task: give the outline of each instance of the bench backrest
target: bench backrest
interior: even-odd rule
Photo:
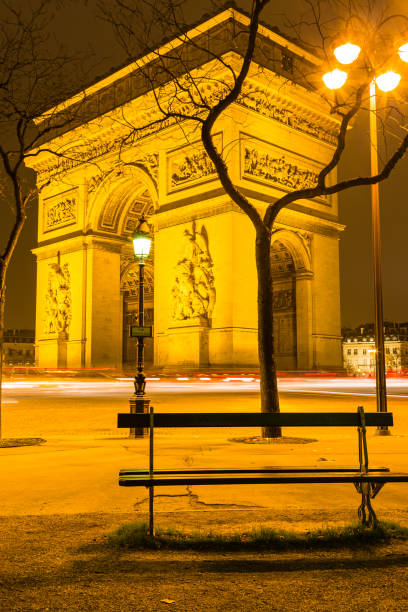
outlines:
[[[150,418],[153,417],[153,424],[155,428],[189,427],[263,427],[270,426],[293,427],[358,427],[362,425],[360,413],[341,413],[337,412],[325,413],[314,413],[309,412],[305,413],[178,413],[156,413],[152,415],[144,413],[118,413],[118,428],[148,428],[151,423]],[[393,426],[393,414],[388,412],[370,412],[364,413],[365,421],[365,426]]]

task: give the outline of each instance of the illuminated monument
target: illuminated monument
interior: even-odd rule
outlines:
[[[146,350],[146,361],[163,368],[257,367],[257,308],[254,231],[249,220],[226,196],[200,143],[198,130],[194,134],[186,123],[183,130],[171,120],[156,123],[161,116],[152,93],[136,63],[119,70],[53,111],[56,117],[66,109],[81,108],[80,118],[67,129],[52,135],[45,150],[31,160],[40,186],[38,246],[35,250],[38,265],[36,337],[37,363],[44,367],[120,367],[135,360],[135,339],[129,339],[129,325],[136,322],[138,265],[133,258],[130,236],[141,213],[148,217],[154,234],[154,254],[146,266],[146,324],[154,323],[154,336]],[[332,154],[337,124],[319,97],[296,81],[293,67],[316,63],[312,55],[263,26],[255,61],[239,99],[216,125],[216,144],[223,149],[233,180],[259,209],[286,191],[314,184],[318,171]],[[341,368],[341,355],[338,242],[342,226],[337,223],[337,198],[331,197],[313,201],[303,200],[280,212],[271,250],[275,297],[275,340],[279,369]],[[239,65],[237,44],[233,34],[247,18],[230,8],[191,31],[190,36],[201,44],[213,44],[231,65]],[[205,54],[194,73],[211,70],[212,79],[205,84],[206,96],[216,95],[218,87],[229,80],[229,69]],[[145,69],[156,56],[143,57],[138,64]],[[150,126],[129,136],[131,126],[146,126]],[[164,85],[158,95],[167,96]]]

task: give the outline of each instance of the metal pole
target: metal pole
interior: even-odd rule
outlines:
[[[133,396],[130,400],[130,413],[143,413],[148,412],[150,400],[145,397],[145,388],[146,384],[144,370],[144,340],[143,336],[139,336],[137,350],[137,374],[134,381],[135,392]],[[138,317],[138,326],[144,326],[144,268],[145,264],[142,256],[139,260],[139,294]],[[135,438],[140,438],[147,435],[147,429],[139,428],[130,428],[130,437]]]
[[[385,369],[384,330],[382,291],[381,254],[380,217],[379,194],[379,183],[374,183],[371,187],[372,229],[373,259],[374,294],[375,326],[376,364],[376,390],[377,412],[387,412],[386,374]],[[374,79],[370,84],[370,142],[371,176],[378,175],[378,147],[377,128],[376,87]],[[388,426],[377,426],[377,434],[382,435],[389,435]]]
[[[143,370],[144,366],[144,336],[138,336],[138,350],[137,365],[138,369],[137,380],[140,379],[140,386],[135,385],[135,392],[144,395],[145,383]],[[139,260],[139,300],[138,323],[139,327],[144,325],[144,262],[141,257]]]
[[[149,432],[150,436],[149,441],[149,478],[153,480],[154,464],[154,411],[152,406],[150,407],[149,428]],[[151,484],[149,488],[149,534],[152,538],[154,535],[154,486]]]

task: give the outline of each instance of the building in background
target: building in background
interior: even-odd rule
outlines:
[[[35,349],[34,351],[35,334],[34,330],[20,329],[10,329],[4,331],[3,354],[3,362],[5,366],[26,365],[34,365],[35,361]]]
[[[375,349],[374,324],[366,324],[354,329],[343,329],[343,362],[348,374],[359,375],[375,375]],[[408,372],[408,322],[404,323],[396,323],[384,322],[385,358],[385,364],[387,373],[399,373]]]

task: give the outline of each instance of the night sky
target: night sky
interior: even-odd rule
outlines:
[[[356,188],[340,195],[340,222],[347,226],[340,239],[342,326],[353,326],[373,320],[373,307],[370,194],[369,188]],[[406,269],[408,260],[408,209],[406,203],[406,181],[408,177],[408,158],[404,158],[387,182],[380,185],[381,205],[384,316],[386,320],[408,321],[408,286]],[[96,56],[99,64],[93,70],[93,76],[103,75],[113,67],[121,65],[124,59],[111,31],[110,26],[95,17],[96,0],[67,2],[66,7],[60,9],[54,27],[56,38],[74,51],[82,51],[90,47],[95,55],[90,54],[90,64],[94,65]],[[6,313],[6,327],[17,328],[34,328],[35,314],[35,259],[30,250],[36,246],[36,234],[37,214],[33,206],[9,271]],[[348,137],[348,153],[340,168],[340,177],[347,178],[369,170],[368,127],[367,118],[358,122]],[[279,11],[289,3],[276,0],[264,14],[263,21],[282,26]],[[396,8],[408,14],[408,8],[405,1]],[[299,2],[292,0],[289,4],[294,15]],[[198,17],[203,13],[198,11],[198,2],[193,2]],[[408,84],[408,64],[403,78]],[[237,5],[246,6],[244,0]]]

